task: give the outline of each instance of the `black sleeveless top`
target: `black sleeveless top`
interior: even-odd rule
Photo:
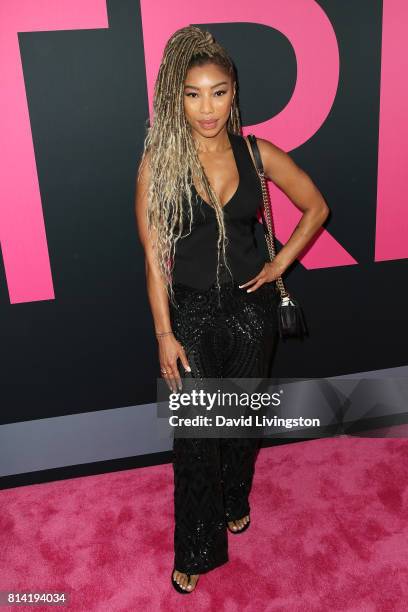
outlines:
[[[258,247],[254,228],[259,224],[256,213],[262,203],[262,193],[259,178],[253,164],[244,136],[227,132],[233,152],[239,175],[239,184],[235,193],[223,208],[225,228],[228,239],[226,246],[226,257],[233,279],[223,263],[222,246],[220,250],[219,283],[238,281],[241,285],[248,281],[261,271],[265,262],[265,255]],[[183,228],[183,232],[176,244],[173,272],[173,283],[179,283],[200,290],[207,290],[216,280],[218,227],[215,212],[213,208],[201,198],[193,185],[192,190],[192,201],[193,215],[191,233],[185,236],[189,229],[188,222]]]

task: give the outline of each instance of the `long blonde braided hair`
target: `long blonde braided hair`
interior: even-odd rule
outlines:
[[[172,271],[176,245],[183,232],[183,198],[188,202],[188,225],[190,234],[193,214],[191,182],[193,176],[197,179],[199,190],[207,194],[209,202],[214,207],[219,233],[217,243],[217,287],[219,288],[219,265],[221,252],[226,268],[230,271],[226,259],[225,248],[228,241],[226,234],[222,207],[215,192],[211,187],[197,153],[197,146],[191,134],[191,130],[185,116],[183,100],[184,92],[184,83],[189,69],[194,66],[214,63],[222,67],[231,78],[233,83],[237,82],[235,69],[231,59],[224,48],[216,42],[212,34],[193,25],[189,25],[176,31],[168,41],[165,47],[154,90],[153,111],[154,118],[152,126],[148,127],[144,143],[144,148],[138,172],[139,176],[149,150],[150,181],[148,191],[147,222],[148,230],[154,229],[157,237],[154,248],[160,271],[164,279],[168,295],[173,300]],[[227,124],[227,130],[235,134],[241,134],[241,123],[236,93],[233,99],[230,117]]]

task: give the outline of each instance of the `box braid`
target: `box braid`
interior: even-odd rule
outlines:
[[[219,233],[217,244],[217,285],[219,289],[219,266],[221,253],[227,269],[231,272],[226,260],[225,249],[227,242],[222,207],[208,180],[197,153],[197,146],[191,134],[191,130],[184,113],[184,83],[189,69],[194,66],[214,63],[221,67],[232,79],[233,83],[237,81],[235,69],[232,61],[224,48],[216,42],[212,34],[193,25],[189,25],[176,31],[168,41],[165,47],[154,90],[152,125],[148,127],[144,142],[144,149],[139,170],[139,175],[146,160],[146,153],[149,152],[150,181],[148,191],[147,222],[149,231],[154,229],[156,237],[154,247],[158,263],[169,297],[173,299],[172,277],[171,273],[176,243],[183,231],[183,198],[187,200],[189,233],[191,232],[192,216],[192,176],[196,178],[200,190],[207,194],[209,203],[213,206],[216,216]],[[228,130],[237,134],[241,134],[241,123],[236,93],[233,99],[231,114],[227,126]]]

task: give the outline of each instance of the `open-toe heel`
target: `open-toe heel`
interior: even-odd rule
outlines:
[[[174,572],[177,569],[173,568],[171,575],[171,580],[172,584],[176,591],[182,594],[189,594],[193,592],[197,586],[197,584],[199,580],[199,577],[195,586],[192,590],[183,589],[177,582],[174,578]],[[191,575],[187,573],[188,579],[188,586],[190,583]]]
[[[227,527],[230,532],[235,535],[240,534],[247,530],[249,528],[250,524],[250,520],[248,520],[248,522],[241,528],[237,528],[235,531],[231,529],[230,528],[227,521]]]

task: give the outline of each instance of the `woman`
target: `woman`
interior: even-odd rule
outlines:
[[[181,378],[264,377],[268,375],[277,337],[276,307],[278,298],[275,281],[297,257],[324,222],[329,208],[311,180],[284,151],[266,140],[257,139],[266,177],[276,183],[303,212],[301,221],[273,261],[265,262],[254,236],[257,211],[262,204],[261,188],[249,144],[242,135],[237,98],[237,79],[231,59],[210,33],[191,25],[175,32],[166,45],[154,91],[154,121],[148,129],[136,187],[136,213],[139,236],[144,247],[147,290],[156,332],[161,373],[172,391],[181,389]],[[175,559],[171,580],[179,593],[192,593],[200,575],[228,561],[227,532],[242,533],[250,523],[248,496],[252,482],[257,439],[178,439],[173,443],[175,529],[174,534]]]

